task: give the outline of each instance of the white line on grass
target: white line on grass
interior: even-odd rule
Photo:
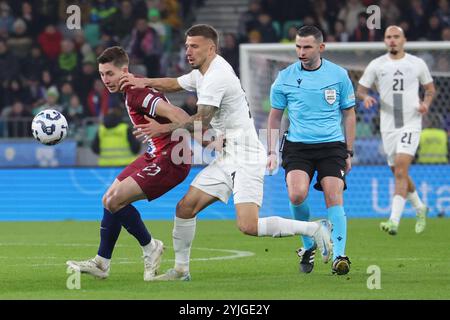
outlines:
[[[191,261],[206,261],[225,260],[242,258],[251,256],[255,255],[255,252],[226,249],[204,248],[199,248],[193,247],[194,250],[212,251],[228,253],[230,255],[216,256],[218,257],[196,258],[192,258]],[[82,246],[87,247],[96,247],[99,245],[91,244],[65,244],[31,243],[22,243],[17,242],[13,243],[0,243],[0,246],[25,246],[23,247],[37,246],[41,247],[46,246],[59,246],[78,247]],[[25,257],[16,257],[0,256],[0,259],[20,259],[20,258],[29,260],[34,259],[57,259],[53,256],[46,257],[42,256],[36,257],[37,256]],[[125,258],[117,258],[114,260],[119,260],[118,264],[129,264],[142,263],[142,260]],[[31,264],[27,266],[33,267],[54,266],[61,266],[61,263],[57,264],[52,264],[47,263],[43,264]],[[116,247],[135,247],[130,245],[116,245]],[[23,264],[17,265],[2,265],[7,266],[23,266]],[[165,261],[174,261],[174,259],[165,259]],[[166,246],[166,248],[170,248],[170,246]]]

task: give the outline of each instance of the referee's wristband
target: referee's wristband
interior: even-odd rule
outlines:
[[[353,157],[354,155],[354,151],[352,150],[346,150],[347,154],[351,156],[349,157]]]

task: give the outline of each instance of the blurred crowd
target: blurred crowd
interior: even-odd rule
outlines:
[[[51,108],[63,111],[71,125],[71,134],[76,135],[76,129],[86,117],[101,117],[107,114],[108,109],[122,104],[120,94],[108,94],[99,77],[95,59],[107,46],[122,45],[130,55],[132,72],[150,77],[175,76],[188,70],[184,55],[184,31],[195,19],[195,10],[205,4],[203,0],[30,0],[23,1],[0,0],[0,114],[2,119],[31,117],[44,109]],[[378,41],[382,39],[381,30],[370,30],[365,26],[368,16],[365,12],[367,5],[376,4],[381,8],[382,31],[384,26],[395,23],[403,27],[408,40],[450,40],[450,17],[449,0],[377,0],[250,0],[246,11],[239,16],[239,26],[235,33],[223,33],[221,41],[221,52],[239,75],[239,43],[289,42],[294,40],[296,30],[300,25],[311,24],[319,26],[324,32],[327,42],[364,41]],[[0,136],[15,137],[29,136],[29,123],[19,123],[14,126],[0,128]],[[66,25],[69,15],[66,10],[69,5],[78,5],[81,10],[81,29],[70,30]],[[187,111],[195,111],[195,97],[188,96],[184,105]]]

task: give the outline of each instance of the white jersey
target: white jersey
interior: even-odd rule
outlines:
[[[213,106],[218,108],[211,122],[211,126],[215,129],[224,132],[229,129],[246,129],[250,127],[254,127],[253,121],[250,116],[248,104],[239,79],[234,72],[230,64],[222,57],[217,55],[212,61],[209,67],[203,76],[199,70],[194,70],[187,74],[177,78],[179,85],[184,89],[188,91],[196,91],[198,98],[197,104]]]
[[[422,117],[418,110],[420,104],[419,93],[419,81],[422,85],[431,83],[433,80],[426,64],[422,59],[413,55],[406,53],[403,58],[396,60],[391,59],[388,54],[379,57],[370,62],[358,83],[368,89],[375,83],[377,89],[380,94],[380,132],[396,131],[398,129],[407,129],[420,131],[422,127]]]

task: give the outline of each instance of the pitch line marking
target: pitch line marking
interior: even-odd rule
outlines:
[[[193,247],[192,249],[198,250],[209,251],[216,251],[220,252],[229,253],[229,255],[225,255],[221,256],[205,258],[192,258],[191,261],[207,261],[226,260],[235,259],[253,256],[256,254],[250,251],[246,251],[227,249],[205,248]],[[59,244],[37,243],[29,244],[31,243],[0,243],[0,246],[52,246],[50,245],[59,246],[71,246],[69,247],[78,246],[92,247],[96,247],[99,245],[89,244]],[[141,260],[137,260],[126,258],[117,258],[113,260],[119,260],[118,264],[130,264],[141,263]],[[35,264],[27,265],[32,267],[51,266],[60,266],[63,264],[57,264],[46,263],[42,264]],[[36,259],[40,258],[45,259],[57,259],[53,255],[48,257],[27,257],[27,259]],[[21,257],[13,257],[1,256],[0,259],[6,259],[11,258],[16,259]],[[118,245],[115,247],[135,247],[130,245]],[[165,259],[165,261],[174,261],[174,259]],[[10,266],[23,266],[22,264],[20,265],[7,265]],[[166,246],[166,248],[171,248],[170,246]]]

